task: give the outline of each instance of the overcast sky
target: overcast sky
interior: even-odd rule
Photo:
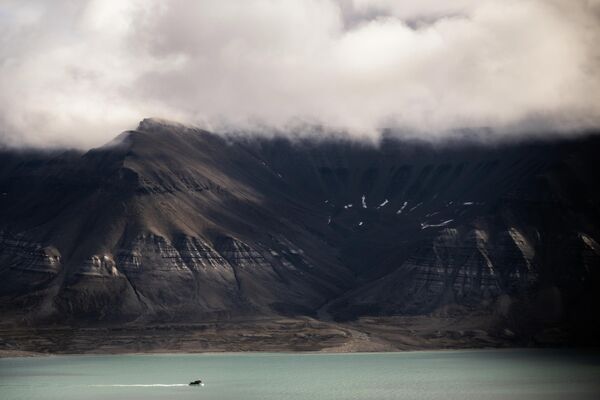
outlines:
[[[93,147],[104,143],[123,130],[132,128],[144,117],[158,117],[215,129],[230,127],[252,129],[264,125],[286,130],[305,124],[322,125],[355,136],[377,137],[383,128],[393,128],[400,134],[432,138],[448,136],[458,129],[486,127],[496,137],[523,135],[529,132],[573,132],[600,126],[600,0],[171,0],[58,0],[48,1],[0,0],[0,143],[13,145]]]

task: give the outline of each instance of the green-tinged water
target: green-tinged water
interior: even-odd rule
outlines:
[[[360,354],[281,354],[265,353],[243,354],[167,355],[64,356],[0,359],[0,399],[66,399],[262,399],[349,399],[459,399],[464,400],[505,399],[600,399],[600,355],[596,352],[555,350],[488,350]],[[187,382],[200,378],[207,384],[203,387],[188,387]]]

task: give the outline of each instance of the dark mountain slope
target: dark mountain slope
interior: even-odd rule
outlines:
[[[342,249],[342,261],[356,272],[360,283],[356,288],[328,305],[327,311],[343,319],[363,315],[422,314],[442,310],[453,304],[457,313],[476,309],[515,320],[513,330],[562,321],[585,332],[595,317],[586,308],[599,303],[594,289],[599,283],[600,254],[598,245],[600,221],[600,175],[597,158],[600,142],[596,136],[581,140],[503,145],[488,147],[475,145],[434,147],[389,141],[377,149],[367,149],[351,145],[314,146],[283,145],[291,155],[285,154],[281,144],[262,144],[284,176],[301,176],[301,186],[322,198],[322,206],[328,211],[338,247]],[[292,163],[277,161],[303,154]]]
[[[348,319],[361,315],[401,315],[484,312],[502,319],[517,332],[552,324],[591,327],[596,320],[587,310],[599,304],[600,233],[599,140],[596,135],[583,139],[484,146],[471,143],[438,145],[385,140],[378,148],[350,142],[271,139],[225,138],[176,125],[145,119],[136,131],[126,132],[106,146],[81,154],[3,154],[0,158],[0,292],[4,316],[35,321],[192,321],[241,315],[306,314]]]
[[[205,318],[209,314],[263,313],[298,311],[309,313],[328,298],[350,287],[353,278],[335,257],[336,251],[301,225],[286,218],[301,215],[310,222],[311,212],[281,191],[277,176],[240,147],[208,133],[146,121],[135,131],[124,134],[118,142],[91,151],[74,160],[64,161],[67,165],[59,171],[47,170],[44,163],[10,165],[3,171],[2,244],[2,275],[10,309],[21,300],[39,304],[34,310],[52,318],[132,319],[141,315],[153,319]]]

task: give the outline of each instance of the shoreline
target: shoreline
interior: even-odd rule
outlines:
[[[600,351],[600,347],[563,346],[561,347],[527,347],[517,346],[512,347],[450,348],[377,351],[356,351],[338,352],[316,351],[243,351],[234,352],[228,351],[218,352],[214,351],[198,352],[176,352],[172,351],[144,352],[124,352],[102,353],[89,352],[83,353],[42,353],[18,351],[14,351],[15,355],[10,351],[0,350],[0,359],[50,358],[57,357],[82,357],[91,356],[95,357],[128,356],[195,356],[199,355],[208,356],[229,356],[252,355],[321,355],[325,356],[346,355],[385,355],[419,353],[441,353],[464,352],[482,352],[521,351],[551,350],[584,351]]]
[[[535,336],[518,335],[505,328],[497,327],[489,317],[471,318],[426,316],[422,317],[370,317],[344,323],[319,320],[308,317],[298,318],[276,318],[267,320],[223,321],[187,324],[126,325],[115,327],[0,327],[0,357],[37,357],[53,355],[185,354],[266,353],[314,353],[323,354],[346,353],[390,353],[412,351],[475,350],[484,349],[565,347],[580,347],[583,343],[567,340],[568,336],[564,332],[552,329]]]

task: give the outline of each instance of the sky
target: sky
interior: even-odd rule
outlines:
[[[352,137],[376,139],[384,133],[435,140],[466,131],[480,132],[493,139],[562,134],[571,135],[600,127],[600,0],[184,0],[0,0],[0,145],[16,146],[89,148],[103,144],[124,130],[133,128],[145,117],[162,118],[217,131],[231,130],[297,132],[316,126]]]

